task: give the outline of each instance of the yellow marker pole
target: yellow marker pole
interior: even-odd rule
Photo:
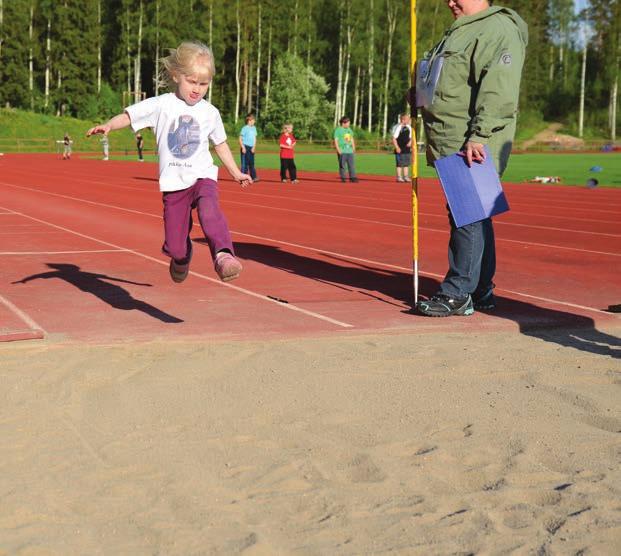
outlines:
[[[413,163],[411,172],[412,182],[412,236],[413,258],[413,273],[414,307],[418,303],[419,290],[418,263],[419,255],[419,236],[418,232],[419,222],[418,174],[418,148],[416,134],[417,121],[416,94],[416,73],[417,51],[416,39],[417,35],[416,26],[416,0],[410,0],[411,24],[411,54],[410,67],[411,87],[409,95],[411,118]]]

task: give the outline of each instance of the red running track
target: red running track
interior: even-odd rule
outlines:
[[[0,157],[0,340],[44,337],[53,341],[104,342],[203,338],[282,338],[339,333],[518,331],[537,335],[551,329],[609,329],[619,327],[619,316],[604,311],[610,305],[620,303],[621,237],[621,190],[514,184],[505,185],[512,211],[495,219],[499,263],[496,281],[500,307],[494,312],[465,318],[431,319],[412,314],[411,239],[411,187],[381,176],[363,176],[359,184],[341,184],[334,173],[302,173],[300,185],[280,184],[276,171],[262,171],[261,182],[244,191],[227,178],[221,180],[221,202],[231,228],[237,252],[245,267],[241,278],[227,285],[218,281],[198,224],[194,228],[195,254],[190,278],[182,284],[173,284],[168,275],[168,261],[160,253],[163,231],[155,164],[79,159],[63,161],[52,155],[7,155]],[[420,186],[420,285],[423,296],[432,294],[446,269],[448,226],[442,193],[435,180],[423,180]]]

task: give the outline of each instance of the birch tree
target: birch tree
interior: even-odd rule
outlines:
[[[346,0],[347,11],[346,12],[346,42],[344,59],[345,57],[345,65],[343,83],[343,89],[341,97],[341,107],[340,112],[342,116],[346,114],[346,108],[348,91],[349,77],[350,73],[351,53],[353,29],[351,18],[351,0]]]
[[[388,122],[389,88],[391,65],[393,39],[396,27],[398,14],[398,8],[391,0],[387,0],[386,3],[387,10],[388,36],[384,85],[384,106],[382,128],[382,136],[386,138]]]
[[[140,0],[139,5],[138,30],[136,40],[136,53],[134,59],[134,102],[137,102],[141,100],[142,85],[141,80],[141,63],[143,24],[143,2]]]
[[[369,132],[371,132],[373,123],[373,88],[374,66],[375,37],[374,29],[375,31],[374,12],[374,0],[369,0],[369,43],[368,66],[368,100],[367,121],[368,119],[367,128]]]
[[[256,80],[255,87],[256,85],[256,104],[255,108],[256,112],[256,117],[258,120],[260,107],[260,89],[261,67],[261,57],[262,35],[262,8],[261,1],[259,0],[258,6],[258,10],[257,51],[257,57]]]
[[[34,10],[35,8],[34,1],[30,1],[30,6],[29,29],[28,35],[29,39],[29,54],[28,58],[29,68],[29,87],[30,105],[30,109],[34,111],[34,57],[33,53],[34,41]]]
[[[236,27],[237,31],[236,40],[236,50],[235,73],[236,95],[234,117],[235,122],[237,122],[239,118],[240,98],[240,60],[241,38],[240,6],[240,0],[236,0]]]
[[[587,59],[587,53],[588,43],[586,33],[583,27],[583,39],[584,43],[582,53],[581,75],[580,84],[579,118],[578,130],[578,134],[581,139],[583,137],[584,119],[585,90],[585,83]]]

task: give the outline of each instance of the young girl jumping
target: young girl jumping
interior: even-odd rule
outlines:
[[[163,253],[171,258],[169,269],[172,280],[181,283],[187,278],[192,254],[190,234],[192,227],[192,209],[196,208],[199,220],[210,249],[216,272],[222,281],[230,281],[239,276],[243,266],[235,257],[228,225],[218,203],[218,170],[209,151],[209,142],[214,143],[214,149],[231,176],[244,188],[252,182],[251,177],[240,172],[233,158],[219,111],[212,105],[203,99],[213,78],[215,67],[213,55],[208,47],[198,42],[184,42],[162,59],[162,78],[173,92],[150,98],[126,108],[124,112],[104,123],[88,130],[87,135],[101,134],[131,126],[134,132],[147,127],[154,127],[159,155],[159,186],[163,195],[165,239],[162,249]]]

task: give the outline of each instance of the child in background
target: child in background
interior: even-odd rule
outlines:
[[[294,149],[296,142],[296,140],[293,134],[293,125],[289,123],[283,124],[283,127],[279,142],[280,150],[280,175],[282,184],[287,182],[287,170],[292,183],[298,183],[296,166],[294,160]]]
[[[251,178],[239,171],[226,140],[226,134],[219,111],[203,99],[215,73],[213,54],[208,47],[198,42],[183,42],[166,57],[162,59],[162,78],[174,92],[147,99],[131,106],[104,124],[93,127],[87,132],[87,136],[99,133],[106,135],[111,131],[131,126],[134,131],[153,126],[156,134],[159,158],[159,186],[163,194],[165,239],[162,250],[170,259],[169,271],[173,282],[183,282],[187,277],[193,249],[190,234],[192,227],[192,209],[196,207],[199,220],[214,260],[215,270],[221,280],[228,281],[238,277],[243,267],[235,257],[228,225],[218,203],[218,170],[209,151],[210,140],[214,145],[214,150],[232,177],[244,187],[253,182]]]
[[[102,146],[103,150],[103,160],[105,161],[109,160],[109,140],[107,135],[103,135],[101,139]]]
[[[354,158],[355,148],[354,132],[350,127],[350,121],[348,117],[342,117],[340,120],[340,127],[336,128],[334,132],[334,143],[337,153],[339,168],[339,175],[342,183],[346,181],[346,175],[345,166],[347,166],[350,181],[355,183],[359,181],[356,175]]]
[[[64,160],[68,160],[71,158],[72,150],[72,144],[73,142],[67,132],[64,136],[63,141],[63,154],[62,159]]]
[[[411,164],[412,129],[410,124],[411,120],[409,115],[404,113],[400,115],[400,123],[394,127],[392,141],[395,151],[397,177],[396,182],[409,182],[409,168]]]
[[[144,162],[143,153],[144,143],[144,139],[140,132],[139,132],[135,134],[136,143],[138,154],[138,159],[140,162]]]
[[[255,164],[255,156],[257,131],[255,125],[255,119],[253,114],[248,114],[245,119],[246,125],[241,129],[239,139],[241,158],[241,171],[244,173],[249,173],[255,183],[259,181],[256,175]]]

